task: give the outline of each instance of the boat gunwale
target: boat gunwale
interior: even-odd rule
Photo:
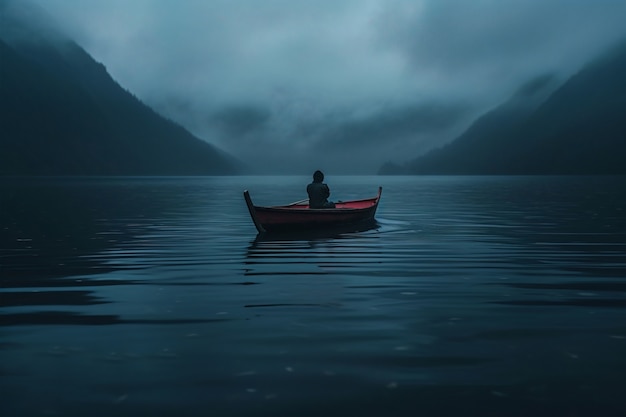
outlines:
[[[368,206],[359,208],[326,208],[312,209],[303,204],[295,204],[280,206],[258,206],[254,205],[250,196],[248,190],[244,190],[244,198],[255,226],[260,233],[265,233],[266,230],[263,224],[259,219],[257,215],[257,211],[267,213],[295,214],[295,213],[306,216],[313,216],[322,214],[328,216],[341,214],[346,215],[358,213],[376,212],[382,193],[382,187],[379,186],[377,196],[368,198],[355,200],[350,200],[342,203],[354,203],[371,202],[372,204]],[[302,208],[294,208],[299,206]]]
[[[297,210],[298,212],[302,211],[325,212],[336,213],[350,211],[363,211],[371,208],[377,205],[380,199],[382,192],[382,187],[379,186],[378,194],[374,197],[338,202],[339,204],[358,203],[371,201],[372,205],[366,207],[354,208],[312,208],[308,207],[308,204],[293,204],[278,206],[258,206],[253,204],[255,209],[288,211],[293,211]],[[293,209],[297,207],[303,207],[297,209]]]
[[[309,212],[318,214],[322,212],[327,213],[334,213],[359,212],[375,207],[377,203],[375,199],[370,199],[366,200],[358,200],[361,201],[372,201],[372,204],[368,206],[359,208],[322,208],[314,209],[306,207],[298,208],[291,207],[287,206],[254,206],[256,210],[283,212],[298,213]]]

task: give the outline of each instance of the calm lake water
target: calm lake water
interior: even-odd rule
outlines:
[[[361,232],[259,238],[243,202],[242,191],[247,188],[256,204],[282,204],[302,199],[310,176],[270,177],[0,179],[0,416],[363,416],[593,416],[626,415],[626,177],[336,177],[326,174],[334,199],[369,198],[383,185],[377,228]]]

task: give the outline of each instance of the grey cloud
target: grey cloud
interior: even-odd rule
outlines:
[[[210,126],[214,126],[218,129],[225,135],[229,137],[240,137],[249,134],[260,134],[262,130],[266,127],[272,114],[267,110],[262,108],[250,106],[236,106],[223,109],[210,116],[207,121]]]
[[[467,115],[470,110],[467,105],[455,104],[430,103],[410,105],[405,107],[384,109],[369,116],[353,120],[344,121],[328,130],[321,140],[324,145],[332,149],[352,149],[360,147],[368,147],[391,143],[412,138],[416,140],[424,134],[431,134],[436,132],[445,131],[457,125]]]
[[[588,62],[617,41],[626,37],[626,2],[610,0],[589,1],[585,0],[486,0],[474,1],[452,0],[438,0],[418,2],[400,2],[404,7],[394,7],[394,3],[387,5],[376,21],[378,40],[381,49],[394,51],[406,61],[407,73],[412,74],[422,93],[433,97],[471,100],[486,111],[507,99],[518,90],[520,85],[539,74],[550,72],[561,80],[572,75]]]
[[[106,66],[117,81],[149,105],[191,130],[194,134],[244,159],[254,161],[261,149],[267,157],[261,165],[279,167],[291,163],[294,170],[323,161],[342,169],[358,155],[353,171],[374,172],[383,161],[409,159],[433,146],[451,141],[477,115],[505,101],[530,79],[549,72],[559,81],[621,37],[626,37],[626,0],[333,0],[305,1],[279,0],[188,0],[177,2],[169,0],[29,0],[45,8],[76,41]]]
[[[44,8],[27,1],[18,2],[14,0],[0,0],[0,36],[9,43],[26,41],[29,42],[38,42],[43,39],[47,41],[54,40],[59,40],[64,41],[68,39],[67,35],[64,31],[61,24]]]
[[[517,97],[533,98],[533,96],[546,94],[548,92],[552,91],[557,85],[559,78],[555,74],[551,73],[546,73],[533,78],[520,86],[515,95]]]
[[[399,10],[390,6],[379,20],[381,37],[385,39],[387,47],[399,47],[407,56],[415,70],[426,71],[435,71],[448,75],[470,74],[477,71],[502,76],[540,66],[559,67],[577,65],[589,58],[589,54],[626,35],[626,2],[610,0],[589,1],[585,0],[538,0],[516,1],[490,0],[474,1],[438,0],[415,3],[410,7]]]

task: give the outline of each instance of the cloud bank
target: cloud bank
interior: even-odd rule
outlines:
[[[318,167],[334,173],[373,173],[386,160],[403,161],[454,138],[479,114],[505,100],[523,84],[546,72],[562,79],[576,71],[580,66],[626,35],[626,2],[617,0],[411,0],[320,0],[316,2],[295,0],[177,0],[31,0],[47,10],[65,31],[106,67],[118,82],[161,113],[185,126],[195,134],[245,160],[261,172],[308,172]]]

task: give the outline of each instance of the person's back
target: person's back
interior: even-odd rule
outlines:
[[[318,170],[314,173],[313,178],[313,182],[307,185],[307,191],[309,198],[309,207],[313,209],[328,208],[332,208],[336,205],[328,200],[330,193],[329,187],[323,182],[324,176],[322,172]]]

